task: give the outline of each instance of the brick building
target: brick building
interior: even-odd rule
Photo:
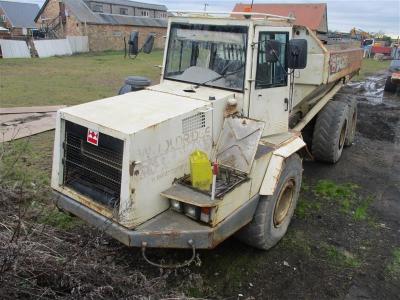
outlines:
[[[42,30],[46,33],[48,37],[59,38],[63,38],[67,36],[88,36],[89,40],[89,51],[120,50],[124,49],[124,38],[128,39],[131,31],[139,31],[139,44],[141,44],[146,37],[148,33],[155,33],[155,48],[161,48],[164,46],[167,27],[167,8],[163,5],[150,4],[126,0],[47,0],[43,5],[36,17],[35,21]]]
[[[5,1],[0,1],[0,27],[8,29],[8,36],[13,37],[21,37],[28,36],[32,34],[32,30],[36,30],[36,25],[34,20],[39,10],[39,6],[36,4],[24,3]],[[4,34],[3,29],[1,35]]]

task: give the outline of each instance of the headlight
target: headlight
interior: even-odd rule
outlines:
[[[184,207],[185,213],[188,217],[198,220],[199,218],[200,213],[200,209],[198,207],[191,205],[186,204]]]
[[[179,212],[182,212],[182,203],[178,201],[174,200],[172,200],[170,201],[172,209]]]

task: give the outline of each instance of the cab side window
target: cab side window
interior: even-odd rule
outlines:
[[[287,70],[288,72],[286,57],[286,48],[288,41],[289,36],[287,32],[260,32],[259,38],[258,49],[257,67],[256,76],[256,89],[262,89],[283,86],[287,86]],[[266,48],[266,41],[275,40],[280,42],[280,49],[279,54],[278,61],[274,63],[266,62],[266,51],[271,50]]]

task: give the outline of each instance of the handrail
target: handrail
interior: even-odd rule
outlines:
[[[294,21],[296,19],[293,17],[287,17],[283,16],[264,13],[252,12],[233,12],[213,11],[202,11],[186,10],[182,11],[172,10],[168,10],[169,13],[184,14],[193,14],[214,15],[236,15],[257,16],[262,16],[266,18],[275,18],[282,19],[290,21]]]

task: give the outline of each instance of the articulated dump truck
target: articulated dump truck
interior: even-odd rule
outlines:
[[[344,147],[351,145],[354,138],[357,115],[356,103],[349,100],[334,100],[333,95],[361,68],[362,50],[347,44],[324,45],[312,30],[294,25],[291,18],[269,15],[245,13],[243,18],[191,13],[181,13],[170,18],[160,84],[114,97],[62,109],[58,112],[51,185],[55,193],[54,201],[59,208],[75,215],[128,246],[141,247],[144,258],[146,248],[176,248],[211,249],[232,235],[248,244],[261,249],[272,248],[283,236],[287,230],[298,200],[302,177],[302,157],[311,152],[314,159],[331,163],[337,162]],[[200,189],[193,184],[190,160],[194,152],[207,155],[209,169],[218,165],[212,184]]]

